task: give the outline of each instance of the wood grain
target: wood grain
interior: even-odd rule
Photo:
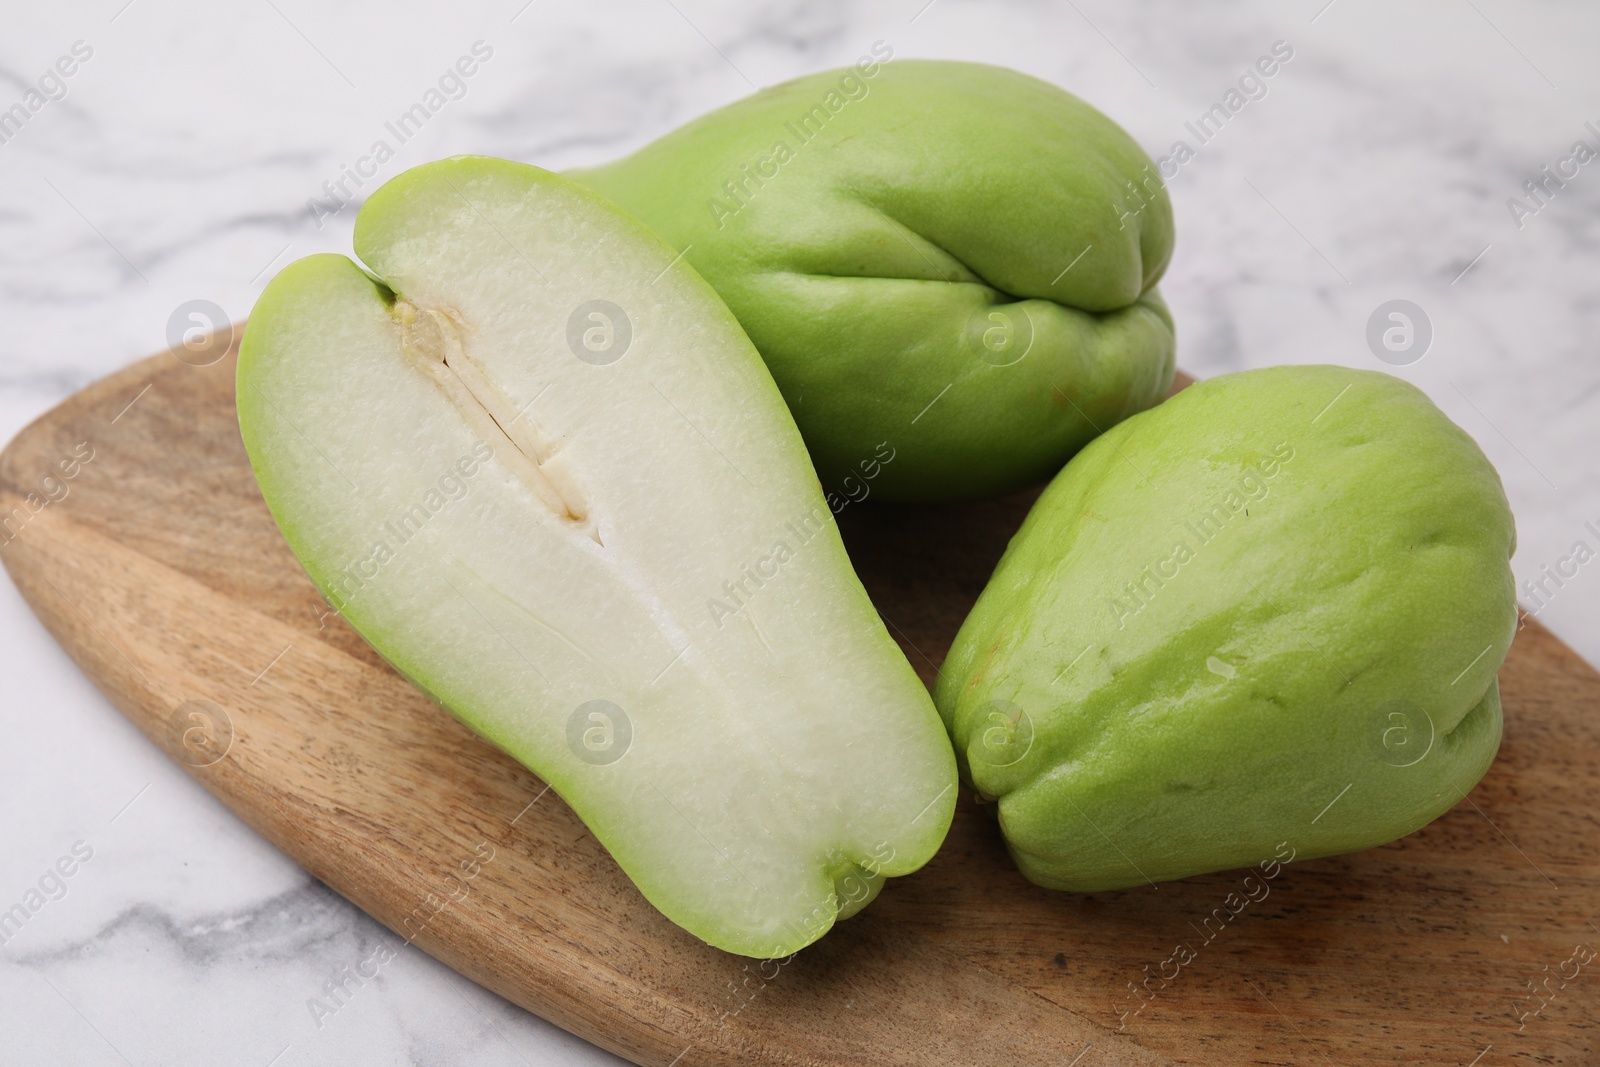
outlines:
[[[42,621],[119,709],[248,824],[395,933],[506,998],[640,1064],[1362,1064],[1600,1063],[1600,961],[1562,983],[1577,945],[1599,946],[1600,676],[1534,622],[1522,629],[1501,676],[1508,724],[1500,758],[1482,784],[1447,816],[1399,843],[1351,856],[1293,864],[1208,942],[1197,927],[1243,881],[1240,871],[1125,891],[1072,896],[1036,889],[1014,872],[988,813],[964,796],[947,845],[921,873],[892,882],[875,904],[784,965],[739,959],[704,946],[650,909],[560,798],[402,681],[324,604],[279,537],[252,480],[234,419],[232,355],[198,368],[164,352],[93,385],[28,427],[0,458],[0,558]],[[1025,495],[959,508],[850,505],[839,520],[864,583],[927,683],[1032,496]],[[216,723],[187,718],[195,701],[212,701]],[[1169,960],[1182,942],[1195,957],[1172,978]]]

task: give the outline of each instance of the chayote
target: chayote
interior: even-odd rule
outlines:
[[[1119,888],[1261,862],[1285,842],[1302,859],[1376,846],[1418,829],[1456,804],[1487,770],[1498,748],[1502,723],[1496,676],[1516,629],[1513,519],[1496,472],[1474,442],[1413,386],[1383,374],[1322,365],[1247,371],[1202,382],[1095,439],[1050,483],[1016,534],[951,649],[935,692],[964,776],[984,797],[997,799],[1001,831],[1023,874],[1042,886],[1085,891]]]
[[[721,294],[760,351],[799,425],[821,479],[830,490],[908,500],[945,500],[997,494],[1046,479],[1095,435],[1164,396],[1175,368],[1171,318],[1155,289],[1173,250],[1170,201],[1149,158],[1123,130],[1087,103],[1052,85],[1010,70],[960,62],[894,61],[881,41],[858,65],[774,86],[695,120],[618,162],[569,175],[613,199],[662,234]]]

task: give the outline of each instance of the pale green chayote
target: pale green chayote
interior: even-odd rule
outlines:
[[[1041,885],[1082,891],[1124,887],[1261,862],[1285,841],[1303,859],[1375,846],[1414,831],[1459,802],[1492,763],[1502,731],[1496,676],[1516,629],[1513,519],[1498,476],[1476,444],[1415,387],[1383,374],[1322,365],[1248,371],[1203,381],[1091,442],[1049,485],[1009,547],[953,645],[935,695],[967,781],[997,803],[1005,839],[1023,874]]]
[[[1176,367],[1172,321],[1155,288],[1173,252],[1173,224],[1168,196],[1150,159],[1122,129],[1084,101],[1050,84],[1010,70],[971,63],[898,60],[881,44],[858,65],[777,85],[697,119],[617,162],[570,175],[616,201],[663,235],[721,294],[763,356],[794,415],[825,487],[854,493],[855,486],[887,499],[946,500],[997,494],[1047,479],[1096,434],[1163,397]]]

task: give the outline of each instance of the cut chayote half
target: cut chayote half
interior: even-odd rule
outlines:
[[[1513,520],[1497,474],[1475,443],[1415,387],[1383,374],[1316,365],[1251,371],[1205,381],[1095,439],[1054,479],[1030,513],[955,641],[935,694],[965,776],[985,797],[997,799],[1002,832],[1024,875],[1043,886],[1086,891],[1124,887],[1262,862],[1285,842],[1303,859],[1385,843],[1418,829],[1460,801],[1493,761],[1502,731],[1496,675],[1516,628]]]
[[[758,347],[802,431],[823,483],[831,491],[909,500],[944,500],[998,494],[1046,479],[1095,435],[1164,396],[1175,369],[1171,317],[1154,289],[1172,254],[1173,230],[1169,199],[1149,158],[1121,128],[1088,104],[1055,86],[1007,69],[970,63],[890,60],[882,44],[859,64],[774,86],[691,122],[621,161],[571,175],[612,198],[662,234],[717,289]]]
[[[353,240],[364,265],[326,253],[289,264],[264,291],[248,324],[238,363],[239,426],[263,495],[289,545],[323,594],[381,655],[469,726],[536,772],[572,806],[645,896],[669,918],[712,945],[754,957],[786,956],[872,900],[886,878],[915,870],[938,850],[954,810],[956,766],[927,692],[885,629],[853,571],[796,429],[759,357],[717,295],[654,234],[588,189],[529,165],[459,156],[408,170],[376,191],[360,211]],[[379,702],[362,712],[380,720],[391,712]]]

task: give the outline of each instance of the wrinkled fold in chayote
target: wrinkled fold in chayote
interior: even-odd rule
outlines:
[[[1092,437],[1164,396],[1175,369],[1172,320],[1155,287],[1171,256],[1174,230],[1168,196],[1150,159],[1123,130],[1084,101],[1043,81],[995,66],[895,59],[882,43],[857,65],[777,85],[693,121],[618,162],[571,174],[655,227],[717,289],[760,350],[801,430],[827,489],[925,502],[993,495],[1046,479]]]
[[[1004,837],[1023,874],[1043,886],[1077,890],[1118,888],[1262,862],[1283,842],[1301,859],[1361,849],[1409,834],[1456,804],[1490,767],[1502,733],[1497,674],[1517,626],[1512,574],[1513,518],[1497,474],[1478,446],[1416,387],[1382,374],[1322,365],[1248,371],[1201,382],[1094,441],[1053,480],[1026,518],[954,643],[935,692],[965,777],[997,806]]]

